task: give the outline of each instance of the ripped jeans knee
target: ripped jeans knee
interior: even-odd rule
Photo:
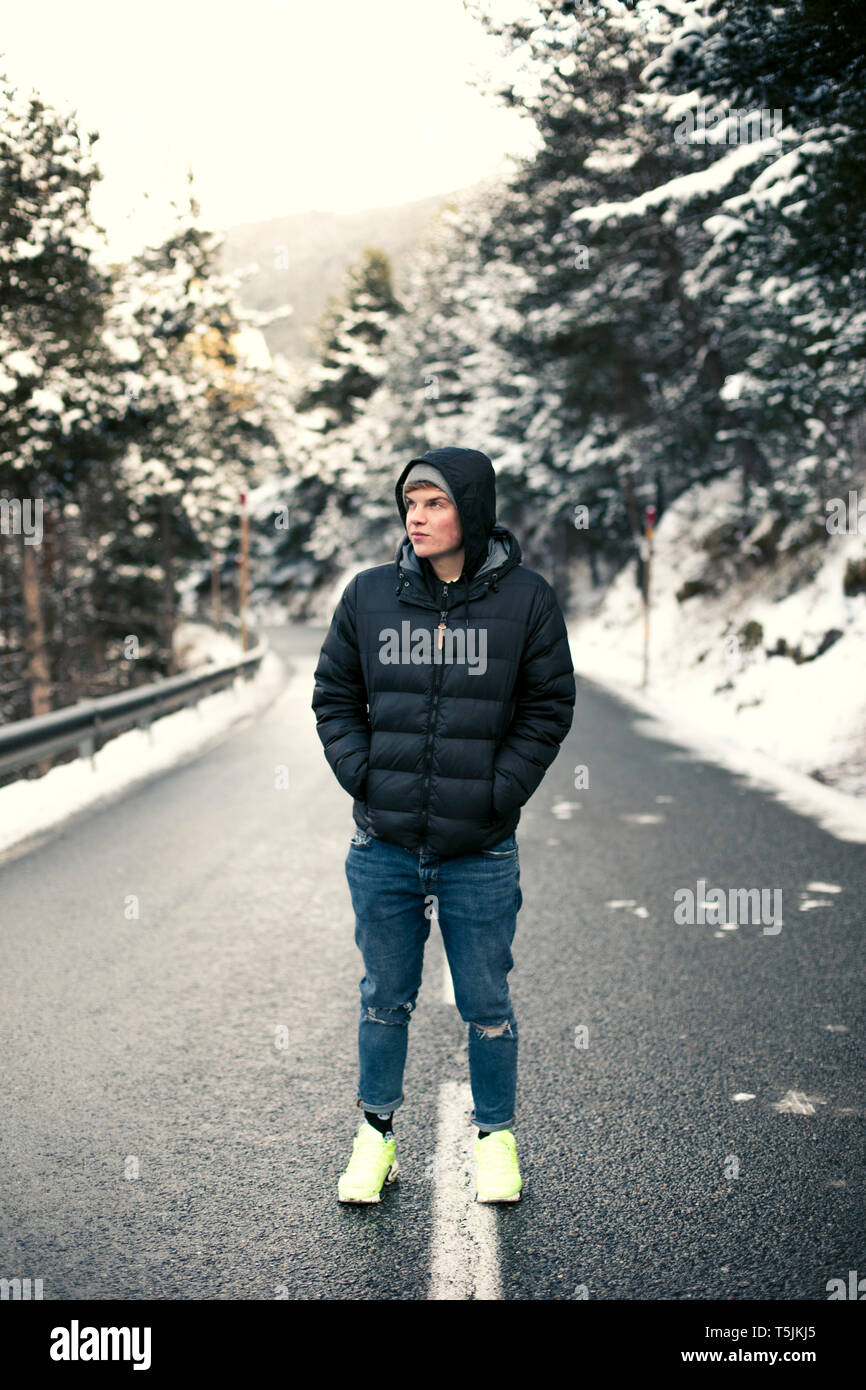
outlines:
[[[394,1008],[373,1007],[368,1005],[361,1005],[361,1021],[394,1026],[406,1026],[410,1020],[411,1014],[415,1006],[413,1001],[398,1005]]]
[[[475,1028],[477,1036],[484,1038],[496,1038],[504,1036],[512,1037],[516,1037],[516,1030],[510,1019],[506,1019],[502,1022],[495,1025],[481,1025],[473,1022],[470,1026]]]

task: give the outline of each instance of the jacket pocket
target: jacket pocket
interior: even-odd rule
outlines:
[[[513,795],[502,800],[502,789],[505,784],[501,777],[497,783],[497,773],[494,767],[491,790],[491,797],[492,819],[497,820],[503,819],[524,805],[525,798],[520,797],[516,798]],[[499,786],[499,795],[497,798],[497,786]]]
[[[359,762],[359,753],[345,754],[335,766],[334,771],[336,778],[343,789],[356,800],[364,800],[364,793],[366,786],[369,762],[367,755],[363,755]]]

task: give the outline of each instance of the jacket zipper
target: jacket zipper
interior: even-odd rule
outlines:
[[[422,847],[426,848],[426,837],[429,821],[429,797],[430,771],[432,764],[433,729],[438,713],[439,685],[441,681],[441,674],[436,671],[437,664],[441,668],[442,663],[434,663],[433,688],[433,697],[431,707],[432,718],[425,755],[425,769],[423,785],[426,797],[422,810],[424,814]],[[435,603],[420,593],[412,595],[411,601],[422,607],[435,609]],[[438,647],[442,648],[444,636],[447,608],[443,607],[440,612]],[[398,571],[403,578],[403,588],[412,588],[410,581],[401,567]],[[446,601],[448,584],[443,581],[443,605]],[[470,592],[468,596],[470,601],[480,595]]]
[[[443,646],[444,634],[446,627],[446,607],[443,607],[440,612],[440,621],[438,631],[438,649],[442,650]],[[442,601],[445,605],[447,598],[447,591],[448,585],[446,581],[443,585],[443,592]]]
[[[427,746],[425,752],[425,772],[423,785],[425,797],[423,806],[424,818],[422,837],[422,846],[426,849],[426,838],[429,821],[430,791],[433,746],[435,738],[435,727],[438,713],[439,688],[441,681],[442,663],[434,662],[432,696],[430,711],[430,725],[427,735]],[[442,650],[446,621],[448,583],[443,581],[442,608],[440,612],[440,621],[438,631],[438,648]]]

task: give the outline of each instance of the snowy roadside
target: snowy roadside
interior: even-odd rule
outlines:
[[[149,731],[135,728],[110,740],[96,753],[93,767],[89,758],[82,758],[56,767],[40,778],[20,780],[0,789],[0,854],[44,831],[54,829],[83,809],[111,801],[131,787],[180,762],[211,744],[238,722],[267,708],[285,684],[285,667],[276,654],[268,650],[254,678],[237,677],[232,686],[203,698],[199,703],[156,720]],[[219,664],[241,657],[240,643],[199,624],[187,623],[178,630],[177,649],[186,670],[209,664]]]
[[[685,493],[663,516],[656,533],[651,580],[650,668],[647,689],[642,691],[643,609],[633,564],[615,578],[596,613],[567,623],[576,672],[608,688],[652,718],[645,731],[669,737],[733,769],[812,817],[841,839],[866,840],[866,593],[845,594],[843,577],[866,556],[866,535],[846,534],[786,546],[784,535],[766,562],[732,566],[719,540],[734,509],[735,480],[726,478]],[[678,599],[687,583],[692,596]],[[757,541],[766,543],[766,525]]]

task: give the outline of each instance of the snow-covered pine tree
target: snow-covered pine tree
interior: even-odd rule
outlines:
[[[319,321],[317,359],[310,373],[308,384],[297,404],[300,412],[321,411],[323,428],[335,428],[350,423],[379,385],[384,367],[380,349],[390,321],[402,309],[393,292],[390,258],[378,248],[366,247],[357,262],[348,268],[343,291],[339,296],[331,296]]]
[[[160,601],[137,611],[143,647],[169,672],[173,667],[173,634],[177,611],[177,581],[187,566],[215,562],[223,569],[242,490],[258,481],[267,463],[273,468],[278,456],[273,409],[264,403],[266,374],[241,359],[235,344],[244,319],[236,297],[236,278],[214,271],[222,239],[200,226],[198,205],[190,190],[188,207],[178,212],[175,230],[160,246],[142,249],[120,272],[110,318],[110,336],[127,400],[119,430],[127,445],[122,471],[130,515],[129,525],[115,535],[103,558],[107,566],[121,565],[128,582],[139,593],[159,575]]]
[[[808,511],[822,515],[824,499],[850,482],[853,425],[863,401],[866,379],[866,147],[866,29],[859,0],[791,0],[782,6],[765,0],[708,1],[683,7],[680,24],[645,76],[664,97],[681,94],[673,109],[687,117],[704,105],[726,116],[705,136],[715,160],[706,173],[711,207],[704,196],[697,206],[709,244],[692,277],[692,294],[715,304],[716,332],[726,346],[728,379],[722,393],[737,417],[732,434],[745,462],[762,461],[750,510],[754,519],[768,506],[785,514]],[[776,135],[753,149],[761,158],[746,165],[746,186],[741,189],[719,175],[736,151],[729,148],[748,122]]]
[[[482,231],[497,216],[498,204],[491,186],[484,185],[454,201],[431,221],[399,289],[403,312],[391,319],[382,347],[382,381],[363,411],[349,424],[325,434],[315,456],[315,487],[321,491],[304,544],[317,588],[353,565],[391,561],[401,531],[394,504],[394,479],[411,455],[454,442],[484,449],[498,457],[505,442],[492,434],[511,385],[507,354],[496,344],[494,330],[508,313],[507,286],[521,272],[512,264],[485,265]]]
[[[54,109],[37,94],[17,92],[5,79],[0,87],[0,435],[0,494],[5,508],[0,546],[4,548],[5,624],[0,636],[2,712],[8,717],[45,713],[69,687],[69,666],[77,660],[74,607],[68,602],[70,569],[64,549],[66,510],[75,511],[75,494],[107,454],[101,432],[108,403],[109,366],[100,331],[110,290],[110,277],[96,265],[93,253],[101,241],[90,212],[90,189],[100,175],[91,151],[96,134],[84,141],[74,116]],[[40,514],[41,543],[21,533],[21,508]],[[21,700],[23,678],[28,703]]]
[[[259,579],[286,599],[294,612],[306,610],[309,590],[333,578],[362,534],[369,531],[365,497],[373,484],[368,475],[371,458],[377,457],[383,441],[377,413],[369,409],[387,369],[383,346],[390,327],[404,310],[394,291],[389,257],[376,248],[366,248],[357,262],[349,267],[341,295],[332,298],[319,322],[319,355],[308,371],[296,404],[297,413],[289,428],[292,440],[288,476],[270,481],[254,499],[260,515],[255,547]],[[274,529],[274,515],[285,508],[291,517],[288,529]]]
[[[635,7],[618,3],[564,6],[543,0],[512,24],[476,5],[487,26],[508,45],[510,66],[493,74],[501,98],[532,116],[541,141],[537,154],[525,160],[510,187],[511,206],[496,227],[531,283],[517,303],[522,330],[510,343],[519,379],[526,386],[510,410],[513,433],[524,453],[536,550],[587,556],[597,580],[603,576],[603,557],[622,558],[632,527],[625,471],[632,477],[638,503],[657,502],[664,485],[673,494],[715,466],[710,453],[718,410],[718,366],[707,333],[682,284],[689,260],[678,231],[651,214],[628,231],[606,235],[575,221],[575,209],[605,207],[695,167],[696,152],[673,143],[657,114],[645,106],[642,73],[674,23],[664,4]]]

